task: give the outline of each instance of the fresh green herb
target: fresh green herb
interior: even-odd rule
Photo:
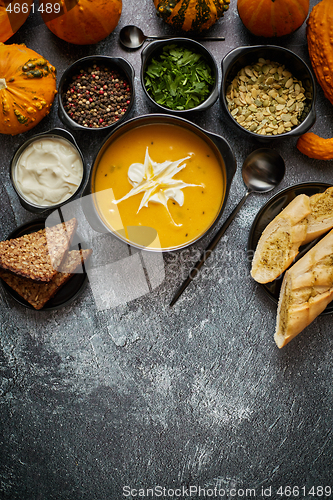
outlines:
[[[215,78],[210,67],[202,55],[185,48],[172,44],[164,47],[162,53],[157,57],[152,59],[146,70],[144,77],[146,90],[156,103],[167,108],[175,110],[186,110],[194,108],[206,100],[210,93],[215,82]]]

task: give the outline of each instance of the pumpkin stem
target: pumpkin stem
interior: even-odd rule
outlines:
[[[0,90],[7,88],[6,82],[5,78],[0,78]]]

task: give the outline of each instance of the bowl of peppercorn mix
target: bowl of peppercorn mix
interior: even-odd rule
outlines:
[[[134,101],[134,70],[131,64],[125,59],[106,56],[99,56],[95,55],[79,59],[66,69],[60,80],[58,92],[59,98],[59,115],[64,124],[74,130],[109,130],[129,117]]]

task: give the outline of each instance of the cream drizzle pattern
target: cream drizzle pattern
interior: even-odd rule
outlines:
[[[174,200],[181,207],[184,202],[184,194],[182,190],[187,187],[204,187],[204,185],[190,184],[186,183],[179,179],[172,178],[187,166],[184,161],[190,158],[189,156],[173,162],[167,161],[160,163],[155,162],[150,158],[147,146],[146,150],[144,163],[135,163],[131,164],[128,170],[128,178],[133,187],[125,196],[118,200],[113,200],[114,205],[140,193],[144,193],[139,207],[137,213],[144,207],[148,207],[148,202],[153,202],[163,204],[167,211],[174,226],[182,226],[182,224],[177,224],[173,219],[167,205],[169,199]]]

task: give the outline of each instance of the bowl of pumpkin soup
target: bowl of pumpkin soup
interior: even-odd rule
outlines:
[[[84,211],[88,220],[95,229],[102,232],[109,231],[125,242],[137,248],[155,251],[170,251],[182,249],[196,242],[215,226],[221,215],[225,206],[231,182],[236,169],[236,162],[230,147],[224,138],[206,131],[186,119],[164,114],[153,114],[134,118],[117,127],[105,140],[96,157],[91,170],[90,178],[84,193]]]

